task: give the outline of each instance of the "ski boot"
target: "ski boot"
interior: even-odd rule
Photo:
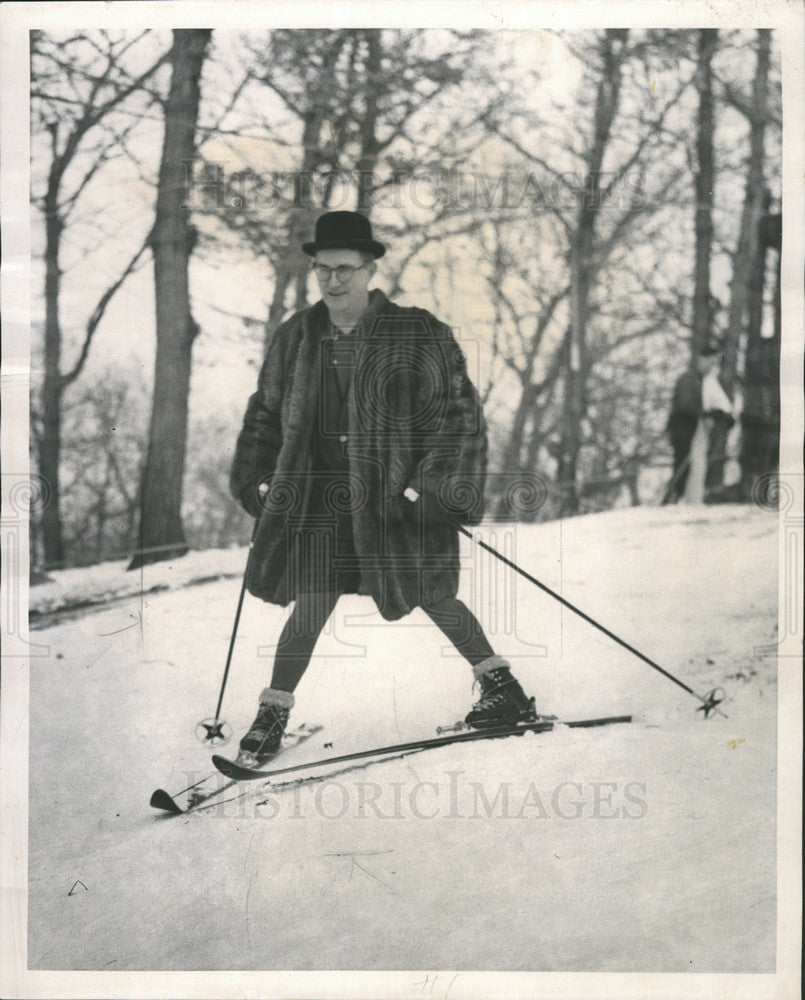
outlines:
[[[279,752],[291,709],[294,704],[294,697],[292,693],[266,687],[260,694],[258,713],[249,730],[240,741],[240,751],[238,755],[237,762],[246,766],[260,765],[268,761]]]
[[[511,673],[509,663],[500,656],[493,656],[474,666],[473,671],[477,682],[480,686],[480,699],[465,718],[465,724],[471,728],[480,729],[516,724],[520,722],[537,720],[537,715],[533,698],[528,698],[517,680]]]

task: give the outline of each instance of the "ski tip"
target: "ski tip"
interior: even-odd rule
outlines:
[[[157,809],[176,815],[182,814],[184,810],[180,808],[171,795],[161,788],[154,791],[150,800],[150,806]]]

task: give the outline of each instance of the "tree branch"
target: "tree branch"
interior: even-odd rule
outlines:
[[[150,239],[149,235],[118,278],[104,293],[95,308],[87,324],[85,338],[78,358],[73,368],[61,377],[60,382],[62,387],[68,386],[78,378],[86,362],[93,337],[110,301],[128,277],[135,269],[137,264],[149,245]]]

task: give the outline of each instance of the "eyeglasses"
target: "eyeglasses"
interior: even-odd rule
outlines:
[[[311,266],[320,281],[326,285],[334,274],[339,282],[343,283],[349,281],[359,271],[366,267],[370,262],[368,261],[357,267],[346,265],[342,265],[332,268],[322,264],[315,263]]]

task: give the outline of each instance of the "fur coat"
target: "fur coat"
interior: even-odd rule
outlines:
[[[351,515],[354,545],[360,564],[360,593],[371,595],[385,620],[398,619],[420,605],[433,604],[457,594],[459,573],[458,523],[472,526],[482,519],[487,447],[486,428],[479,397],[468,376],[465,356],[449,328],[423,309],[399,307],[374,289],[359,331],[347,399],[347,451],[350,491],[333,502]],[[286,606],[297,596],[288,569],[293,536],[304,524],[310,493],[314,421],[320,418],[318,396],[322,382],[323,339],[332,334],[327,307],[320,301],[277,327],[259,376],[257,392],[249,399],[229,478],[231,490],[245,508],[259,517],[247,572],[248,591],[266,601]],[[414,504],[402,496],[408,486],[421,494]],[[258,503],[256,490],[259,483],[269,484],[268,494]]]

